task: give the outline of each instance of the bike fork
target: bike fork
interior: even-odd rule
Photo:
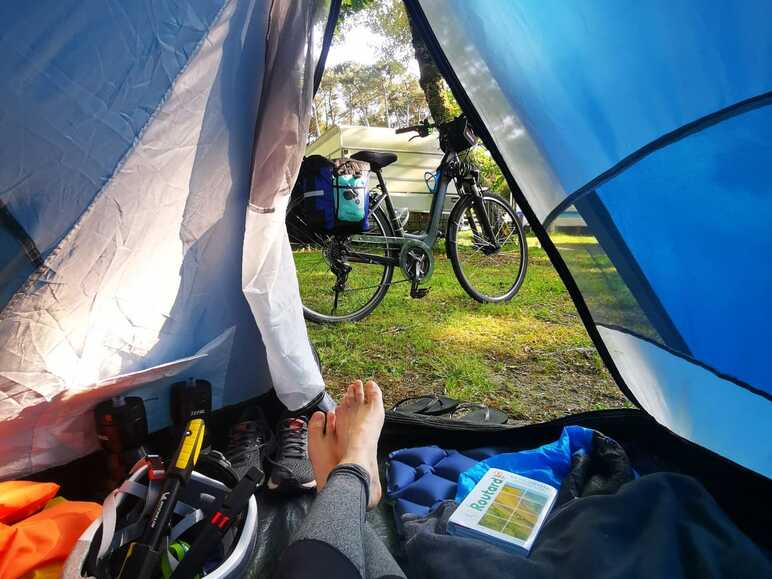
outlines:
[[[500,246],[493,230],[487,213],[484,206],[483,197],[476,189],[473,198],[473,207],[476,212],[484,234],[488,241],[492,246],[491,251],[494,252],[500,249]]]

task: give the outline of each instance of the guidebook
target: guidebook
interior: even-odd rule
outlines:
[[[448,521],[448,532],[453,535],[474,538],[492,543],[511,551],[527,555],[542,525],[553,505],[557,494],[556,488],[532,479],[499,469],[491,468],[481,479],[458,507]]]

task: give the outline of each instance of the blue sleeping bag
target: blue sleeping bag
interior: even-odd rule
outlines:
[[[498,454],[480,462],[461,474],[458,480],[457,491],[455,498],[456,502],[462,501],[490,468],[498,468],[524,476],[550,485],[559,490],[563,480],[571,468],[573,455],[578,452],[588,453],[592,450],[593,430],[577,426],[569,426],[564,428],[559,439],[553,442],[531,450]]]

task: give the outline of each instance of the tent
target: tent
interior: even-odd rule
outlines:
[[[291,408],[300,408],[324,389],[308,342],[281,209],[300,163],[316,73],[331,6],[325,2],[264,1],[94,2],[4,3],[0,15],[7,24],[0,38],[1,113],[0,118],[0,247],[0,441],[0,478],[19,476],[68,461],[97,449],[90,410],[99,401],[131,390],[145,399],[151,431],[168,425],[168,385],[190,374],[211,381],[215,408],[267,392],[273,380],[284,385],[282,400]]]
[[[184,2],[63,1],[3,4],[0,61],[0,248],[0,478],[18,476],[70,461],[96,448],[89,413],[97,401],[131,390],[146,398],[152,430],[168,425],[168,385],[183,374],[211,380],[218,408],[260,394],[272,387],[289,408],[299,408],[321,393],[323,384],[308,344],[283,215],[302,154],[311,99],[339,3],[307,0],[188,0]],[[589,332],[618,385],[639,409],[590,413],[521,428],[460,428],[437,419],[390,416],[384,436],[384,447],[433,442],[454,448],[496,443],[522,449],[551,440],[565,423],[597,427],[625,444],[641,472],[667,468],[698,477],[743,530],[769,548],[768,518],[756,504],[768,498],[772,473],[772,369],[767,331],[772,324],[772,239],[768,232],[772,201],[768,176],[772,153],[772,4],[763,0],[705,4],[696,0],[604,1],[588,3],[439,0],[409,0],[406,5],[461,104],[503,170],[519,204],[569,290]],[[587,247],[562,247],[546,232],[555,218],[576,210],[596,240]],[[602,279],[578,257],[589,252]]]

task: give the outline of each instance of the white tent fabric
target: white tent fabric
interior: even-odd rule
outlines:
[[[288,387],[283,400],[292,407],[301,407],[324,388],[304,328],[283,221],[283,204],[303,153],[317,47],[312,39],[314,21],[324,16],[325,2],[226,0],[149,8],[141,4],[66,1],[54,11],[35,3],[4,5],[0,12],[10,31],[0,40],[3,102],[0,180],[0,206],[18,220],[40,250],[42,264],[20,285],[0,315],[0,478],[16,477],[75,459],[97,448],[90,410],[98,401],[129,391],[145,397],[151,431],[169,424],[168,385],[192,375],[212,382],[215,408],[261,394],[272,387],[270,376]],[[0,274],[13,281],[19,259],[14,257]],[[248,209],[252,163],[256,173],[252,206]],[[267,341],[267,360],[252,310]]]
[[[275,1],[272,13],[272,25],[267,44],[267,70],[256,131],[251,195],[247,213],[243,271],[244,292],[262,333],[272,378],[278,396],[290,410],[299,410],[324,391],[324,382],[313,356],[304,320],[295,268],[285,224],[285,214],[290,192],[298,173],[304,150],[312,107],[314,76],[317,59],[314,29],[319,27],[318,18],[326,13],[313,2]]]

